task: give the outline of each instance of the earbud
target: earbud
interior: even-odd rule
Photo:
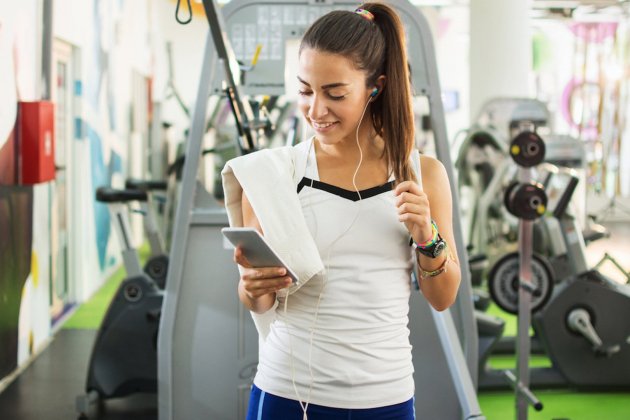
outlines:
[[[378,88],[374,88],[370,95],[371,98],[375,97],[378,93]]]

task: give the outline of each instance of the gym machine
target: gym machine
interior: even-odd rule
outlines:
[[[354,10],[356,3],[348,1],[310,2],[291,0],[232,1],[221,8],[222,15],[213,1],[203,1],[210,28],[206,44],[199,89],[185,155],[180,196],[178,200],[163,309],[160,325],[158,361],[160,420],[197,418],[240,419],[245,417],[250,389],[258,358],[258,334],[250,316],[238,300],[236,284],[239,275],[232,258],[232,249],[224,243],[220,230],[228,224],[224,207],[197,181],[208,94],[226,94],[233,106],[239,138],[244,153],[255,150],[259,144],[256,130],[241,94],[281,96],[285,94],[284,80],[278,78],[285,70],[285,44],[299,40],[300,35],[313,20],[335,8]],[[439,313],[431,309],[419,293],[412,293],[409,318],[415,365],[416,409],[427,419],[482,419],[475,392],[477,361],[477,333],[474,321],[469,273],[458,214],[459,204],[454,181],[431,34],[427,23],[416,7],[403,0],[389,2],[400,12],[413,48],[409,49],[415,91],[428,99],[437,155],[448,171],[453,195],[454,227],[462,273],[462,282],[456,304],[449,310]],[[268,34],[255,70],[243,77],[236,58],[243,60],[251,57],[252,41],[246,34]],[[226,76],[223,85],[214,74],[218,60]],[[236,47],[236,53],[230,48],[227,33]]]
[[[497,198],[504,186],[503,181],[513,173],[512,163],[507,158],[507,142],[502,139],[497,131],[492,128],[472,128],[460,146],[455,164],[458,172],[458,192],[467,195],[469,205],[466,214],[468,228],[467,247],[471,269],[471,280],[473,285],[480,286],[483,282],[483,277],[486,273],[488,264],[487,250],[490,245],[495,244],[505,235],[505,210],[501,202]]]
[[[123,397],[138,393],[157,393],[157,338],[159,321],[163,299],[163,291],[158,288],[154,280],[148,277],[141,268],[137,252],[130,241],[126,203],[132,201],[147,201],[146,192],[135,190],[116,190],[106,187],[100,187],[96,193],[96,200],[107,204],[122,248],[123,260],[127,275],[118,288],[97,333],[89,363],[85,393],[76,397],[76,408],[80,419],[86,419],[91,406],[96,405],[107,399]]]
[[[561,233],[574,274],[557,285],[549,302],[533,316],[533,325],[555,370],[560,371],[569,386],[585,389],[630,389],[630,324],[624,321],[630,318],[630,285],[617,283],[593,269],[589,269],[585,256],[584,242],[578,222],[568,209],[568,205],[579,180],[574,172],[566,170],[554,174],[551,183],[560,194],[554,215],[559,221]]]
[[[585,183],[585,164],[586,160],[584,146],[578,139],[564,135],[551,134],[550,115],[546,105],[538,100],[526,98],[494,98],[484,104],[474,124],[468,129],[459,149],[455,165],[458,172],[458,185],[460,193],[471,197],[467,200],[472,204],[466,213],[468,238],[467,244],[470,255],[473,285],[481,285],[491,268],[487,262],[501,256],[502,250],[516,241],[516,220],[508,214],[500,199],[503,190],[516,175],[516,169],[509,156],[509,142],[511,138],[511,130],[523,123],[531,124],[536,133],[544,136],[546,145],[545,162],[558,166],[574,168],[581,180],[580,186]],[[601,226],[578,218],[584,229],[583,236],[588,243],[606,236],[608,232]],[[541,233],[539,226],[544,223],[540,221],[534,225],[534,249],[537,254],[547,256],[545,238]],[[580,214],[584,214],[585,200],[584,186],[576,192],[574,200]],[[536,178],[544,184],[542,178]],[[540,268],[537,259],[535,263]]]
[[[536,340],[540,343],[542,352],[549,356],[552,366],[530,369],[531,386],[539,388],[568,387],[583,389],[630,389],[630,345],[628,341],[630,330],[626,323],[620,322],[630,314],[630,285],[615,283],[587,265],[585,248],[579,224],[570,208],[571,199],[579,182],[579,175],[573,170],[544,166],[547,176],[543,177],[548,200],[547,207],[558,227],[550,232],[554,242],[561,241],[564,257],[569,261],[562,266],[568,276],[555,283],[548,275],[533,272],[535,285],[543,285],[540,290],[548,290],[549,285],[554,289],[547,301],[534,309],[532,322]],[[514,270],[506,267],[501,277],[491,282],[496,293],[503,294],[498,300],[506,311],[516,314],[518,307],[518,298],[514,280]],[[490,389],[501,388],[504,384],[497,372],[486,369],[484,359],[480,367],[479,388]],[[493,325],[485,319],[479,323],[480,334],[485,330],[487,335],[480,335],[480,343],[486,342],[493,337],[488,331]],[[486,359],[488,355],[480,352]],[[497,336],[502,332],[496,330]]]

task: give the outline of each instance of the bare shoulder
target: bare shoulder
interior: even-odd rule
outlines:
[[[448,187],[449,185],[447,173],[443,164],[437,159],[433,157],[420,154],[420,164],[424,189],[430,190],[434,189],[441,190]]]

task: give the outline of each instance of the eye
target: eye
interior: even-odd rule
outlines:
[[[298,94],[302,96],[307,96],[311,94],[313,92],[306,90],[300,90],[299,89]]]
[[[345,97],[345,95],[336,96],[331,94],[328,94],[329,98],[336,101],[343,100]]]

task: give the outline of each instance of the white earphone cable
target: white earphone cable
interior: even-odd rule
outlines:
[[[371,94],[370,97],[366,103],[356,129],[355,136],[356,142],[359,149],[360,157],[359,162],[353,176],[353,185],[359,197],[360,201],[362,198],[356,184],[356,177],[361,166],[363,159],[363,153],[360,144],[358,135],[361,124],[368,106],[372,98]]]

